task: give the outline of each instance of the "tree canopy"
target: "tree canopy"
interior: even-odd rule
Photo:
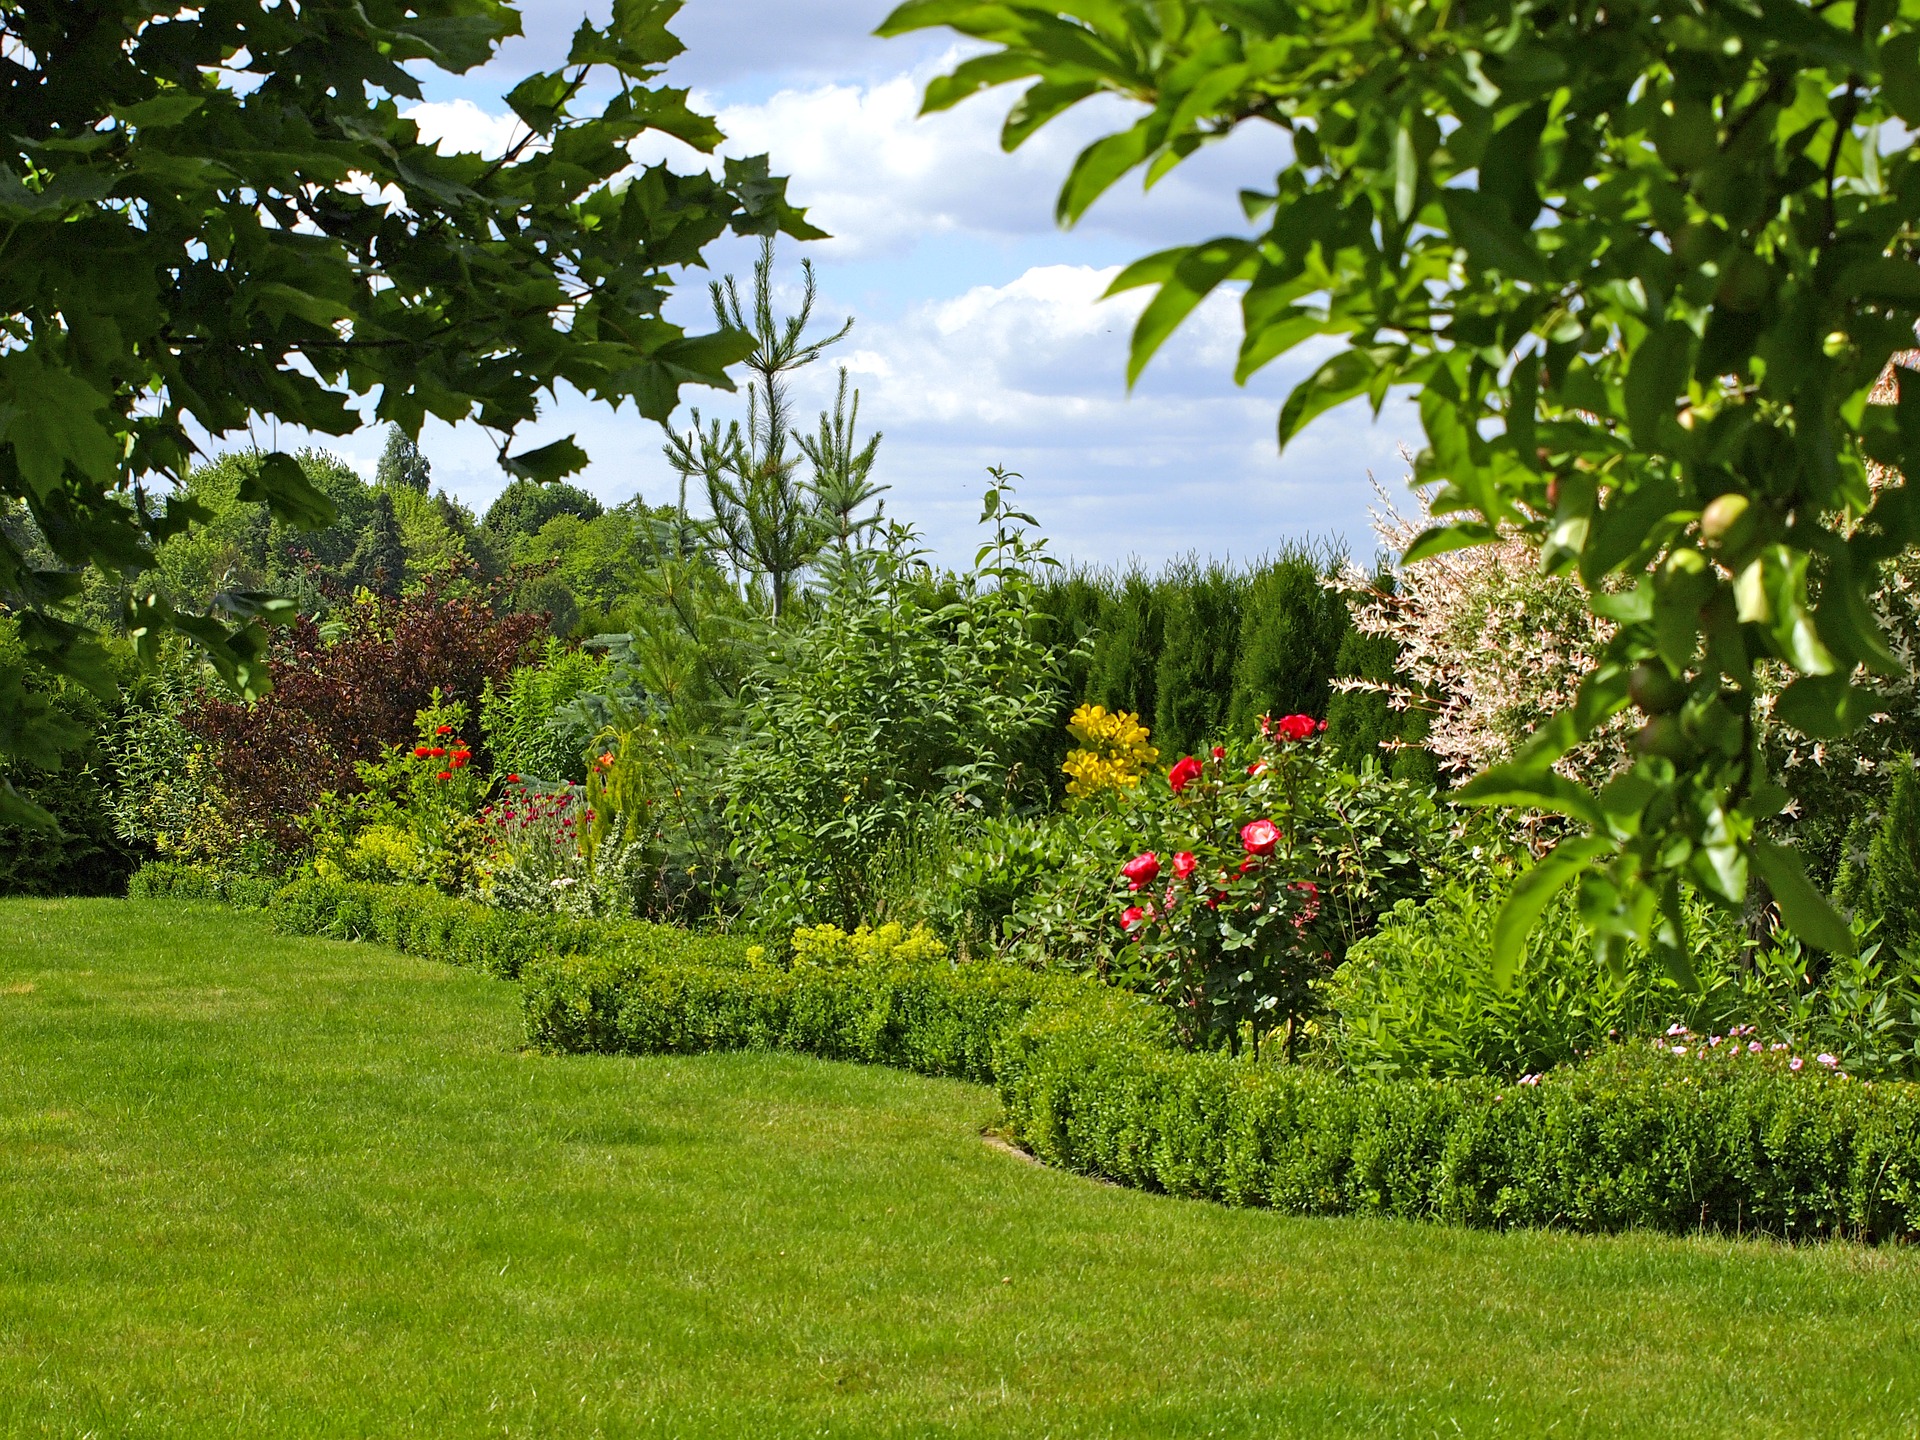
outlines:
[[[629,144],[651,130],[711,153],[721,132],[659,77],[680,46],[668,29],[679,0],[615,0],[608,24],[581,23],[562,67],[526,77],[505,98],[523,128],[500,156],[457,152],[428,142],[400,107],[420,97],[423,72],[472,70],[521,28],[516,7],[501,0],[210,0],[189,9],[125,0],[71,6],[0,0],[0,260],[8,280],[0,343],[0,499],[22,499],[56,563],[40,564],[0,532],[0,602],[16,615],[26,654],[107,687],[111,682],[80,626],[59,612],[89,566],[137,577],[160,541],[203,518],[189,496],[164,497],[194,458],[196,437],[285,424],[340,435],[376,418],[414,438],[426,414],[489,427],[510,473],[543,482],[577,470],[587,458],[570,437],[516,453],[512,439],[558,384],[665,421],[688,382],[731,388],[724,369],[751,351],[752,339],[725,328],[690,336],[661,314],[673,278],[722,233],[814,235],[762,158],[725,160],[721,175],[633,164]],[[264,593],[227,591],[207,614],[177,610],[159,588],[130,586],[126,629],[150,653],[167,627],[188,631],[242,691],[265,684],[263,621],[288,608]],[[265,501],[278,519],[324,526],[333,511],[292,456],[272,451],[244,478],[242,499]],[[11,706],[0,717],[0,751],[49,759],[60,739]],[[32,815],[10,792],[0,792],[0,815]]]
[[[1340,402],[1414,388],[1427,442],[1414,467],[1443,522],[1413,543],[1410,560],[1514,532],[1533,538],[1549,571],[1575,573],[1616,631],[1572,708],[1541,727],[1520,755],[1467,787],[1470,798],[1560,810],[1584,827],[1517,886],[1497,932],[1497,964],[1510,971],[1527,927],[1559,885],[1578,879],[1582,914],[1611,958],[1637,933],[1687,973],[1678,884],[1684,879],[1732,905],[1763,879],[1792,927],[1820,947],[1850,949],[1849,933],[1765,825],[1788,801],[1764,765],[1764,724],[1836,736],[1865,718],[1861,675],[1896,667],[1869,602],[1882,564],[1920,539],[1920,505],[1904,478],[1920,472],[1920,373],[1897,369],[1885,404],[1869,400],[1920,319],[1920,0],[1458,0],[1151,0],[1051,3],[908,0],[882,26],[883,35],[942,24],[990,47],[929,84],[925,108],[936,111],[1000,83],[1026,84],[1001,133],[1010,150],[1072,106],[1103,93],[1134,102],[1138,118],[1079,153],[1058,196],[1065,224],[1136,169],[1150,185],[1204,145],[1248,125],[1271,134],[1275,184],[1240,197],[1255,233],[1204,238],[1136,261],[1111,288],[1152,292],[1133,333],[1130,377],[1206,296],[1225,284],[1241,288],[1240,380],[1319,335],[1343,342],[1282,404],[1279,443]],[[1596,791],[1560,774],[1554,762],[1630,704],[1643,711],[1636,763]],[[1760,702],[1769,670],[1789,680],[1768,713]]]

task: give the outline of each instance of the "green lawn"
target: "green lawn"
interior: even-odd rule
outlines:
[[[982,1142],[996,1102],[978,1087],[786,1057],[548,1058],[521,1054],[514,987],[370,947],[275,937],[260,920],[193,905],[0,902],[0,1435],[1359,1435],[1920,1435],[1920,1252],[1471,1232],[1374,1222],[1304,1221],[1129,1192],[1042,1170]]]

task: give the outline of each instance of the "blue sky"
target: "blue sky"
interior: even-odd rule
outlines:
[[[1362,403],[1324,416],[1280,457],[1272,432],[1280,397],[1327,352],[1298,352],[1240,389],[1231,380],[1238,316],[1225,296],[1196,313],[1129,395],[1124,384],[1126,341],[1139,301],[1097,299],[1117,266],[1168,244],[1246,230],[1235,199],[1239,187],[1271,178],[1278,135],[1245,133],[1196,157],[1146,195],[1126,181],[1070,233],[1054,226],[1053,197],[1074,153],[1123,114],[1117,107],[1061,119],[1010,157],[996,143],[1011,89],[990,93],[940,117],[915,118],[922,84],[958,54],[950,34],[872,39],[888,0],[690,0],[674,27],[689,48],[671,69],[729,134],[728,153],[766,153],[831,241],[782,245],[780,276],[790,286],[805,252],[820,276],[820,320],[857,317],[853,333],[794,386],[802,405],[818,408],[845,363],[862,394],[861,422],[884,432],[876,478],[891,485],[888,512],[915,524],[945,559],[970,553],[986,466],[1000,463],[1025,475],[1023,495],[1063,557],[1105,563],[1188,552],[1251,557],[1293,538],[1342,538],[1363,557],[1375,548],[1366,521],[1369,470],[1390,487],[1400,484],[1399,446],[1419,438],[1411,408],[1393,404],[1375,423]],[[430,79],[420,123],[466,149],[501,145],[513,122],[498,97],[528,70],[557,65],[583,12],[581,0],[534,0],[522,6],[525,32],[481,72]],[[672,498],[657,426],[563,394],[521,444],[575,433],[595,460],[581,482],[607,500]],[[438,482],[481,509],[503,484],[485,434],[437,425],[422,436]],[[705,275],[691,274],[669,313],[689,325],[705,320]],[[747,272],[752,249],[732,241],[709,252],[713,273]],[[708,415],[736,413],[735,397],[689,388],[682,397]],[[381,438],[370,432],[330,446],[369,469]]]

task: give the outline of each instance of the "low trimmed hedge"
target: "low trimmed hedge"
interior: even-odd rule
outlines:
[[[514,979],[535,956],[561,954],[674,958],[709,967],[746,966],[748,944],[727,937],[695,935],[677,928],[640,921],[607,921],[512,913],[447,895],[430,887],[394,886],[310,878],[286,883],[258,877],[227,876],[206,867],[149,863],[129,883],[129,898],[219,899],[240,907],[264,908],[280,933],[373,941],[412,954]]]
[[[548,1052],[692,1053],[738,1049],[780,1049],[996,1084],[1015,1136],[1044,1161],[1130,1185],[1307,1215],[1377,1214],[1486,1226],[1547,1226],[1581,1230],[1756,1231],[1785,1237],[1920,1238],[1920,1085],[1860,1082],[1744,1064],[1708,1067],[1628,1047],[1521,1087],[1489,1081],[1346,1081],[1325,1072],[1179,1051],[1161,1008],[1095,982],[994,964],[900,963],[768,966],[744,942],[652,925],[513,915],[425,890],[308,880],[274,890],[267,909],[281,931],[368,940],[521,980],[529,1043]],[[249,885],[149,865],[131,892],[259,903]]]
[[[1486,1226],[1547,1226],[1582,1230],[1755,1231],[1790,1237],[1843,1233],[1872,1238],[1920,1236],[1920,1088],[1753,1069],[1708,1071],[1628,1048],[1524,1086],[1475,1081],[1347,1081],[1325,1072],[1177,1050],[1160,1009],[1097,984],[989,964],[766,971],[711,968],[669,959],[544,956],[522,975],[529,1042],[547,1051],[663,1052],[774,1048],[996,1083],[1016,1137],[1041,1159],[1066,1168],[1168,1193],[1316,1215],[1373,1214]]]
[[[128,898],[133,899],[162,899],[215,900],[241,909],[264,909],[283,883],[274,877],[230,873],[203,866],[180,862],[154,861],[144,865],[128,879]]]
[[[952,968],[944,964],[728,969],[654,957],[555,955],[535,960],[522,974],[527,1037],[534,1047],[554,1053],[689,1053],[735,1049],[781,1049],[993,1084],[998,1041],[1036,1009],[1070,1009],[1077,1014],[1143,1008],[1133,998],[1091,983],[997,964]]]

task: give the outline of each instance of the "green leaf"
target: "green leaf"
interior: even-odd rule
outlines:
[[[1410,219],[1414,211],[1419,182],[1418,161],[1412,134],[1404,120],[1395,133],[1393,149],[1393,199],[1395,216],[1403,225]]]
[[[1551,279],[1551,273],[1526,232],[1514,225],[1504,205],[1494,196],[1451,187],[1440,194],[1452,236],[1466,251],[1477,268],[1541,284]]]
[[[1152,149],[1151,115],[1125,131],[1105,137],[1084,149],[1077,158],[1061,191],[1056,208],[1057,218],[1062,225],[1071,226],[1083,215],[1087,208],[1121,176],[1146,160]]]
[[[1805,675],[1789,684],[1775,700],[1773,718],[1814,739],[1833,739],[1852,732],[1871,715],[1879,702],[1872,692],[1854,686],[1842,674]]]
[[[1492,972],[1495,986],[1503,992],[1509,989],[1525,953],[1526,938],[1553,897],[1597,857],[1611,851],[1611,844],[1597,836],[1565,841],[1516,879],[1509,895],[1495,919],[1492,938]]]
[[[1401,563],[1405,565],[1460,549],[1490,543],[1498,539],[1498,530],[1481,522],[1473,521],[1432,526],[1417,536],[1409,545],[1401,557]]]
[[[242,477],[238,498],[248,502],[264,501],[275,516],[303,530],[322,530],[335,522],[337,512],[333,502],[310,482],[296,459],[282,452],[273,452],[261,458],[258,465]]]
[[[589,456],[576,444],[573,435],[563,439],[503,460],[503,468],[516,477],[544,484],[559,480],[584,468],[589,463]]]
[[[937,76],[928,82],[920,113],[925,115],[945,110],[986,89],[1034,75],[1038,69],[1030,57],[1014,51],[997,51],[965,60],[947,75]]]
[[[1634,440],[1642,449],[1655,450],[1663,443],[1665,427],[1676,423],[1676,396],[1684,396],[1691,358],[1692,332],[1679,320],[1669,320],[1651,330],[1633,350],[1623,392],[1628,422]]]
[[[129,106],[108,106],[109,111],[120,124],[143,129],[157,129],[177,125],[202,108],[204,97],[183,91],[170,90]]]
[[[1754,841],[1752,848],[1753,860],[1773,896],[1787,925],[1806,943],[1836,955],[1849,956],[1855,954],[1855,940],[1850,928],[1807,877],[1798,854],[1788,847],[1764,841]]]
[[[1154,353],[1179,324],[1226,279],[1247,277],[1256,254],[1252,242],[1223,236],[1177,253],[1155,295],[1140,316],[1133,333],[1127,372],[1127,384],[1131,388]],[[1109,286],[1108,297],[1127,287],[1132,267]]]
[[[0,355],[0,443],[11,447],[22,478],[35,494],[45,498],[62,483],[69,465],[97,486],[112,485],[118,470],[122,450],[105,421],[105,397],[69,369],[48,363],[37,348]]]
[[[1379,367],[1375,351],[1350,347],[1329,358],[1314,373],[1295,387],[1282,406],[1278,423],[1278,440],[1282,450],[1305,425],[1320,414],[1368,390],[1375,380]]]
[[[1907,31],[1888,40],[1881,48],[1882,96],[1898,116],[1911,128],[1920,128],[1920,32]]]

